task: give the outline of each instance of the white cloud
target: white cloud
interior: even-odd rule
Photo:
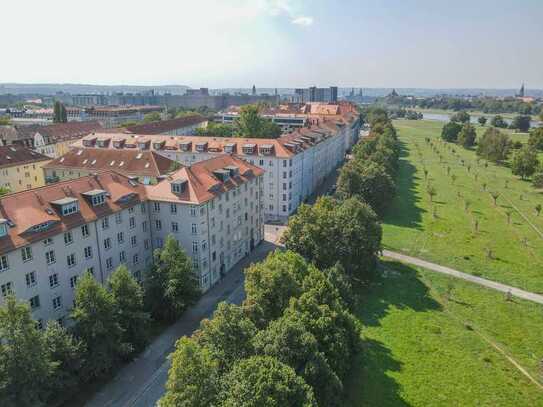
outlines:
[[[308,26],[312,25],[314,21],[313,17],[305,16],[299,16],[301,17],[294,18],[292,19],[292,23],[297,25],[304,26]]]

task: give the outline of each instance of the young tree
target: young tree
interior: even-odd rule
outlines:
[[[52,396],[57,399],[59,398],[66,399],[76,391],[81,381],[80,372],[84,364],[84,360],[85,348],[83,343],[77,339],[63,327],[59,325],[56,321],[49,321],[46,329],[43,334],[44,345],[50,359],[57,364],[57,368],[49,380],[48,385],[49,390]]]
[[[529,138],[528,143],[531,147],[536,149],[539,150],[543,150],[543,127],[538,127],[540,128],[535,128],[530,131],[530,134]]]
[[[212,319],[206,319],[202,320],[199,330],[195,332],[194,337],[198,344],[208,349],[213,358],[217,361],[219,371],[221,374],[231,368],[232,364],[253,354],[252,339],[256,333],[257,329],[254,324],[244,313],[242,307],[232,304],[221,302],[214,313]]]
[[[35,323],[32,319],[29,306],[16,301],[15,297],[10,295],[5,300],[4,304],[0,309],[0,400],[2,405],[9,406],[29,406],[39,405],[47,398],[49,382],[58,367],[58,363],[52,362],[42,337],[37,329]]]
[[[476,130],[471,124],[467,123],[463,125],[461,130],[458,135],[458,143],[464,147],[464,148],[468,148],[473,146],[475,144],[476,136]]]
[[[215,406],[217,401],[217,396],[219,389],[219,380],[218,363],[207,348],[201,346],[195,341],[186,337],[183,337],[177,341],[175,350],[171,356],[171,364],[166,385],[166,392],[160,401],[160,406],[167,407],[189,406],[194,407],[202,407]]]
[[[500,162],[507,159],[510,149],[511,143],[509,137],[494,128],[488,128],[478,142],[477,153],[478,155],[487,160],[495,162]]]
[[[470,121],[470,115],[465,111],[460,111],[451,116],[450,120],[451,122],[464,123],[469,123]]]
[[[497,199],[499,198],[500,194],[500,193],[495,191],[491,191],[490,194],[493,200],[494,206],[498,205],[497,204]]]
[[[542,205],[540,204],[536,204],[535,209],[534,207],[536,214],[536,216],[539,216],[541,212],[542,208]]]
[[[263,327],[270,321],[280,317],[288,306],[291,297],[298,297],[301,293],[303,280],[308,273],[308,264],[300,255],[291,251],[281,252],[277,251],[272,253],[263,261],[252,265],[245,270],[245,286],[246,298],[244,306],[257,326]]]
[[[437,191],[433,185],[429,184],[427,187],[427,193],[430,199],[430,202],[434,202],[433,201],[434,196],[437,194]]]
[[[109,277],[108,282],[114,302],[117,320],[123,331],[122,342],[131,344],[134,351],[141,351],[145,346],[148,339],[148,331],[149,315],[144,311],[143,294],[143,290],[126,267],[127,266],[121,265]]]
[[[543,188],[543,171],[539,170],[537,170],[537,171],[532,177],[532,183],[535,188]]]
[[[111,294],[103,286],[96,282],[90,273],[86,273],[77,284],[75,294],[75,307],[72,312],[72,317],[75,322],[75,334],[86,344],[87,352],[82,377],[92,379],[99,377],[110,370],[121,358],[133,351],[130,345],[122,342],[123,332],[117,320],[115,303]]]
[[[377,255],[381,248],[382,229],[378,222],[375,214],[368,205],[352,198],[339,202],[329,197],[323,197],[318,199],[314,206],[300,205],[297,214],[289,219],[288,228],[282,237],[287,249],[295,251],[314,263],[320,269],[332,267],[338,262],[342,265],[349,275],[364,280],[370,278],[374,271],[377,259]]]
[[[155,319],[172,321],[178,318],[187,308],[196,301],[200,294],[198,279],[196,275],[193,271],[191,261],[177,241],[171,234],[166,239],[163,249],[157,249],[154,254],[155,261],[145,280],[145,300],[152,315]]]
[[[444,126],[441,133],[441,138],[446,141],[449,142],[456,142],[458,138],[458,135],[463,127],[459,124],[451,121],[444,125]]]
[[[317,406],[312,390],[302,378],[298,376],[292,368],[270,356],[254,356],[237,362],[224,379],[224,387],[220,397],[222,401],[221,407],[246,407],[269,406],[294,407],[313,407]]]
[[[525,179],[533,175],[538,167],[539,163],[536,151],[528,146],[524,146],[520,151],[515,152],[511,165],[512,173],[519,176],[523,179]]]
[[[369,204],[376,213],[382,216],[395,193],[395,186],[392,179],[383,166],[375,163],[371,161],[367,161],[363,163],[357,160],[353,160],[344,165],[340,171],[337,183],[337,193],[340,198],[345,199],[352,197],[357,197]]]
[[[484,127],[485,126],[487,122],[487,118],[484,116],[480,116],[478,119],[478,123],[482,126]]]

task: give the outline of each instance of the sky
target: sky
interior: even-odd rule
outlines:
[[[159,85],[173,84],[212,88],[231,87],[302,87],[307,86],[461,88],[518,88],[522,81],[529,87],[543,89],[543,0],[196,0],[85,0],[23,0],[2,4],[0,82]]]

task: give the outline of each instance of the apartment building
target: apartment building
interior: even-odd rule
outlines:
[[[8,188],[10,192],[16,192],[38,187],[45,185],[45,181],[42,167],[48,163],[51,159],[44,155],[36,152],[28,148],[18,145],[12,145],[8,146],[0,146],[0,187]]]
[[[261,204],[262,170],[229,155],[196,164],[193,168],[183,168],[157,185],[145,186],[115,172],[105,172],[10,195],[0,198],[0,305],[11,292],[20,300],[29,302],[33,316],[41,325],[48,320],[70,323],[69,315],[73,306],[75,286],[82,274],[89,271],[102,285],[120,264],[125,264],[139,281],[144,277],[144,271],[153,263],[153,250],[162,246],[167,235],[171,233],[193,259],[194,268],[198,271],[202,290],[206,291],[242,257],[246,255],[263,237]]]
[[[163,120],[154,122],[139,124],[127,127],[126,131],[130,133],[137,134],[156,135],[154,134],[173,135],[192,135],[196,134],[196,128],[205,128],[208,122],[207,118],[197,114],[167,120]]]
[[[114,171],[146,185],[156,184],[170,173],[179,168],[180,164],[152,151],[144,151],[117,149],[110,149],[106,150],[88,148],[90,149],[72,149],[67,153],[43,166],[46,182],[50,183],[72,179],[90,175],[104,171]],[[117,143],[116,139],[112,141],[113,145]]]
[[[265,170],[264,183],[264,216],[267,221],[285,221],[309,195],[313,193],[325,177],[330,174],[343,162],[346,152],[357,140],[360,126],[358,116],[353,114],[341,115],[315,115],[309,118],[308,125],[276,139],[199,137],[197,136],[179,137],[120,134],[96,134],[85,138],[74,144],[72,148],[112,148],[111,139],[123,139],[124,148],[142,151],[154,151],[163,156],[187,166],[223,154],[231,154]]]

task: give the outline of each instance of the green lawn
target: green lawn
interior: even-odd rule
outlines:
[[[543,214],[537,218],[534,210],[535,204],[543,202],[543,195],[532,188],[531,184],[512,175],[509,168],[489,163],[487,168],[481,160],[478,164],[475,152],[450,144],[441,142],[439,136],[444,123],[433,121],[413,121],[399,120],[394,122],[399,134],[403,149],[399,175],[397,180],[398,192],[383,223],[384,236],[383,241],[386,248],[422,258],[466,272],[535,292],[543,293],[543,237],[534,228],[543,233]],[[431,203],[426,191],[428,182],[438,192]],[[442,164],[430,144],[425,141],[428,136],[443,158]],[[488,191],[496,191],[500,194],[495,207]],[[455,182],[447,173],[447,166],[456,177]],[[428,180],[425,179],[424,168],[428,170]],[[453,156],[452,147],[461,158]],[[475,230],[475,221],[479,223],[479,231]],[[483,191],[483,183],[487,184],[487,192]],[[478,134],[482,133],[485,129],[478,127]],[[488,250],[492,250],[492,257],[488,257]],[[510,222],[506,216],[510,211]],[[470,207],[465,209],[466,201]]]
[[[489,120],[494,116],[499,115],[507,119],[512,119],[520,113],[485,113],[481,111],[471,110],[466,110],[470,115],[479,116],[485,116]],[[456,113],[454,110],[436,109],[428,108],[430,109],[423,109],[417,108],[413,110],[419,111],[424,113],[443,114],[447,114],[452,115]],[[533,120],[538,120],[538,115],[530,115]]]
[[[385,272],[369,289],[357,314],[363,326],[365,350],[358,360],[350,381],[346,386],[348,406],[543,406],[543,391],[519,371],[505,356],[490,345],[483,337],[488,338],[522,366],[537,380],[541,380],[538,364],[543,355],[543,312],[540,306],[519,300],[507,301],[502,294],[442,275],[416,269],[394,262],[384,262]]]

